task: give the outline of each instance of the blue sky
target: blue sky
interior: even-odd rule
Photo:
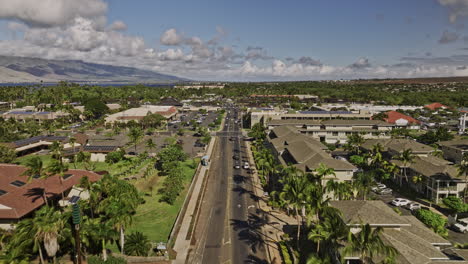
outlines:
[[[467,28],[468,0],[357,0],[353,1],[337,0],[294,1],[266,0],[247,1],[183,0],[162,1],[146,0],[131,1],[117,0],[49,0],[47,4],[31,0],[0,0],[0,53],[21,56],[34,56],[55,59],[81,59],[89,61],[138,67],[202,80],[271,80],[412,77],[464,75],[468,74]],[[63,8],[56,8],[58,2]]]

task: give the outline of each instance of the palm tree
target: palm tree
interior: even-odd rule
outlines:
[[[76,169],[75,156],[75,148],[76,138],[74,137],[70,137],[69,140],[69,142],[72,146],[72,153],[73,153],[72,155],[74,168]]]
[[[333,192],[333,196],[335,200],[347,200],[351,199],[352,195],[352,185],[351,183],[346,181],[344,182],[338,182],[334,180],[329,180],[326,185],[326,189]]]
[[[151,244],[147,236],[140,232],[136,231],[136,232],[130,234],[127,239],[126,246],[126,251],[128,255],[133,256],[147,256],[151,248]]]
[[[345,147],[350,150],[358,154],[359,155],[361,151],[360,149],[361,145],[365,142],[365,139],[359,134],[355,133],[348,136],[348,141]]]
[[[316,254],[323,257],[328,256],[335,253],[338,247],[340,242],[345,239],[349,232],[349,229],[342,219],[342,215],[340,211],[334,208],[328,207],[323,212],[323,220],[319,223],[315,223],[313,228],[309,231],[308,238],[317,244]],[[328,252],[321,252],[321,248],[328,250]],[[324,247],[320,247],[322,240],[324,243]]]
[[[45,183],[46,179],[50,176],[46,171],[42,159],[37,156],[35,156],[27,160],[27,161],[25,165],[27,169],[26,170],[22,175],[24,175],[28,176],[28,181],[30,182],[35,178],[42,179],[43,189],[42,187],[43,194],[43,198],[46,205],[48,205],[48,203],[46,193],[46,188]]]
[[[362,262],[365,264],[372,263],[372,259],[377,256],[385,256],[387,260],[394,260],[397,254],[398,254],[395,248],[387,245],[383,242],[380,236],[381,232],[383,231],[382,227],[373,228],[368,224],[364,224],[366,225],[361,225],[361,231],[355,234],[349,231],[348,240],[348,245],[344,248],[343,252],[343,256],[354,254],[357,254]]]
[[[379,143],[378,143],[372,147],[371,152],[371,157],[370,155],[371,161],[371,165],[374,167],[378,167],[381,163],[383,160],[382,151],[383,153],[383,146]]]
[[[308,191],[310,183],[306,177],[302,177],[295,175],[291,175],[293,176],[283,179],[282,183],[284,184],[283,188],[279,195],[280,199],[284,201],[286,205],[292,207],[296,215],[297,223],[298,227],[297,234],[297,246],[299,249],[300,236],[301,220],[301,216],[299,212],[299,208],[303,208],[307,200]]]
[[[464,176],[465,185],[464,196],[464,201],[465,201],[467,197],[468,187],[468,153],[465,153],[463,156],[462,161],[461,159],[460,164],[456,165],[457,171],[457,176],[460,177]]]
[[[413,153],[411,149],[406,149],[401,153],[399,154],[397,158],[403,163],[403,171],[406,182],[408,182],[407,169],[408,168],[410,164],[414,163],[414,161],[416,157]],[[400,184],[401,186],[401,182],[400,180]]]
[[[146,148],[151,151],[151,150],[156,148],[156,144],[154,142],[150,137],[146,142]]]
[[[63,145],[57,141],[54,141],[50,147],[50,151],[52,155],[53,158],[57,160],[61,163],[63,163]]]
[[[59,177],[62,188],[62,193],[61,191],[62,199],[65,199],[63,189],[63,178],[65,174],[66,171],[68,171],[68,166],[56,160],[52,160],[50,164],[48,165],[47,170],[47,171],[51,177],[52,176],[56,175]]]
[[[138,127],[134,127],[132,128],[131,128],[128,134],[128,136],[130,140],[131,143],[134,144],[135,151],[136,153],[136,149],[137,145],[143,137],[144,135],[143,131]]]
[[[434,144],[434,148],[432,152],[431,151],[431,155],[432,155],[439,158],[443,158],[443,151],[439,149],[437,145]]]
[[[353,180],[353,185],[355,186],[359,193],[363,194],[363,199],[366,200],[367,195],[370,191],[370,188],[374,185],[375,181],[373,173],[375,173],[372,171],[368,171],[364,172],[357,173],[353,176],[354,182]]]

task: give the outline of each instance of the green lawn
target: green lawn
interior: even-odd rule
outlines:
[[[158,192],[162,185],[166,177],[160,177],[156,183],[156,187],[154,188],[152,197],[148,196],[145,197],[146,202],[138,207],[136,215],[133,218],[133,225],[125,232],[128,234],[134,231],[139,231],[147,235],[150,240],[156,242],[167,242],[169,236],[173,225],[176,219],[178,213],[182,206],[188,190],[188,187],[194,174],[196,168],[192,168],[194,164],[192,160],[186,160],[182,165],[185,177],[185,185],[186,187],[176,200],[174,204],[170,205],[164,202],[159,202],[161,196]],[[196,159],[196,165],[198,165],[199,159]]]

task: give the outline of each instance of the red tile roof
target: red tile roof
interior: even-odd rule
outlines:
[[[387,118],[384,118],[384,121],[394,124],[397,120],[401,119],[405,119],[406,120],[410,123],[416,124],[420,124],[421,122],[409,116],[403,114],[396,111],[388,111],[387,113],[386,111]]]
[[[429,109],[431,110],[435,110],[441,108],[449,108],[449,107],[437,102],[427,105],[424,106],[424,107]]]
[[[45,185],[46,194],[49,198],[52,197],[61,195],[62,191],[66,191],[70,189],[75,185],[79,184],[81,178],[87,176],[91,182],[98,181],[102,176],[90,171],[80,170],[70,170],[65,173],[73,175],[63,180],[63,185],[60,181],[59,176],[55,175],[46,179],[34,179],[30,182],[28,182],[28,176],[20,176],[26,169],[25,167],[13,164],[0,164],[0,189],[6,192],[6,193],[0,196],[0,219],[18,219],[41,207],[44,203],[42,196],[42,191]],[[18,187],[11,184],[11,183],[17,180],[27,183],[25,185]],[[9,209],[4,207],[9,207]]]

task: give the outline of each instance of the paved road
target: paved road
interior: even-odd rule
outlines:
[[[226,136],[220,132],[219,143],[212,156],[212,168],[209,175],[206,192],[202,205],[199,220],[195,230],[196,247],[190,258],[188,263],[268,263],[265,259],[265,250],[260,230],[263,219],[256,214],[256,198],[253,192],[250,174],[244,169],[235,169],[233,155],[238,156],[240,166],[248,159],[245,146],[241,140],[239,126],[233,122],[234,112],[231,110],[223,132],[230,131],[239,137]]]

